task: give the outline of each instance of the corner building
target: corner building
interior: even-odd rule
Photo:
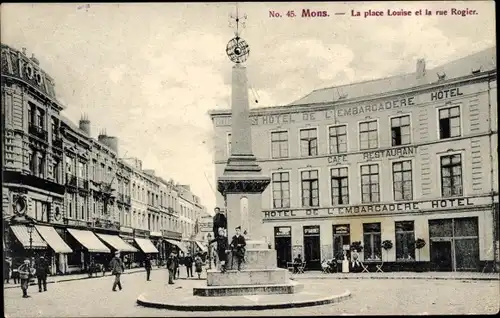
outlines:
[[[279,266],[285,267],[299,253],[306,262],[308,269],[319,268],[321,260],[339,256],[354,242],[361,242],[363,249],[359,256],[370,269],[383,262],[383,270],[413,270],[418,268],[445,271],[491,270],[498,258],[498,177],[496,56],[494,47],[426,71],[425,60],[419,60],[414,73],[317,90],[290,105],[251,109],[253,151],[265,173],[273,179],[263,195],[262,210],[263,225],[267,230],[269,240],[277,251]],[[215,132],[215,157],[216,177],[221,176],[231,149],[231,110],[212,110],[210,114]],[[381,242],[392,241],[392,248],[384,250]],[[426,245],[417,250],[415,242],[421,238]],[[217,205],[224,207],[224,198],[218,193]]]

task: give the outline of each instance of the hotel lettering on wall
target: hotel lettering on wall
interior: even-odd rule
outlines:
[[[268,220],[277,219],[328,217],[335,216],[342,216],[370,214],[374,215],[378,214],[395,213],[408,213],[424,211],[428,211],[453,208],[460,209],[478,205],[491,204],[491,198],[485,197],[465,198],[454,198],[425,201],[417,201],[397,203],[362,205],[309,209],[279,210],[273,210],[263,211],[263,218]]]
[[[469,87],[453,87],[451,88],[445,88],[427,93],[410,96],[404,96],[369,102],[360,105],[348,106],[343,106],[339,105],[332,109],[316,111],[293,112],[287,113],[264,114],[252,115],[251,120],[252,125],[277,125],[299,123],[332,120],[339,117],[345,117],[369,114],[383,112],[395,109],[412,108],[422,103],[444,100],[465,95],[462,90],[467,90]],[[231,116],[214,117],[214,122],[215,126],[231,126]]]

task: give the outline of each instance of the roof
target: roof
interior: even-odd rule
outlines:
[[[314,90],[314,91],[302,98],[289,104],[290,105],[314,104],[337,101],[341,99],[339,95],[344,95],[344,99],[351,99],[410,88],[435,83],[438,81],[437,73],[446,73],[446,80],[472,75],[472,70],[480,68],[481,73],[496,70],[496,47],[494,46],[462,58],[428,70],[426,70],[424,77],[418,79],[415,72],[401,75],[361,82]]]

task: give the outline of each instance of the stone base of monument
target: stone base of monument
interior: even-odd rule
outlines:
[[[196,296],[215,297],[220,296],[233,296],[256,295],[286,294],[292,294],[300,291],[303,289],[303,285],[294,281],[283,284],[280,283],[276,284],[240,285],[218,286],[205,286],[197,288],[193,288],[193,295]]]

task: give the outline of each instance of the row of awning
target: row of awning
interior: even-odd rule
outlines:
[[[24,225],[12,225],[11,228],[15,236],[25,248],[42,249],[46,249],[48,244],[56,253],[72,253],[73,251],[59,235],[53,227],[38,225],[35,226],[36,230],[31,233],[31,242],[28,228]],[[103,241],[113,247],[113,248],[122,252],[139,252],[136,248],[126,242],[120,237],[116,235],[102,234],[94,234],[93,232],[86,230],[68,229],[68,232],[83,246],[90,252],[99,253],[110,253],[111,251],[103,242]],[[157,249],[149,239],[141,238],[134,238],[135,242],[144,253],[158,253]]]

